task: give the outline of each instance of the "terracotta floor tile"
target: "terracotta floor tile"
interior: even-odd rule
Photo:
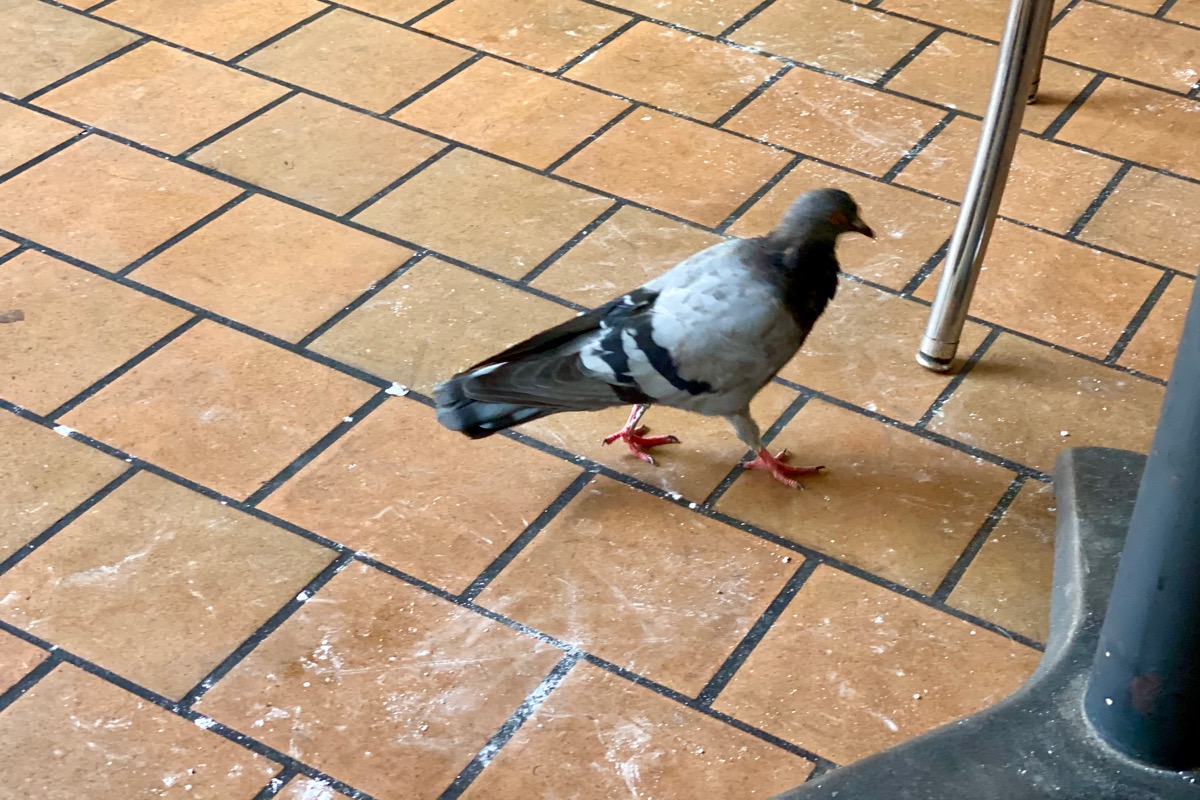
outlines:
[[[413,254],[410,250],[258,194],[230,210],[134,271],[133,279],[289,341],[297,341],[397,267]]]
[[[1118,170],[1118,162],[1028,135],[1019,137],[1000,210],[1002,215],[1066,234]],[[966,117],[956,117],[900,174],[895,182],[917,188],[960,202],[965,189],[979,141],[981,124]]]
[[[602,439],[620,429],[627,418],[629,407],[616,408],[603,411],[559,414],[527,424],[521,430],[547,443],[581,455],[669,492],[673,492],[697,503],[701,502],[747,454],[747,449],[736,437],[728,423],[719,417],[707,417],[656,405],[643,421],[653,432],[675,434],[682,442],[655,450],[656,465],[650,465],[632,456],[622,443],[603,447]],[[775,384],[768,384],[751,405],[751,412],[764,431],[771,426],[797,397],[797,392]]]
[[[499,351],[573,315],[569,309],[439,260],[427,257],[314,342],[314,350],[425,393],[430,391],[433,385]],[[452,315],[445,312],[448,307],[455,308]]]
[[[1161,271],[1001,220],[996,223],[972,302],[971,315],[1101,359],[1106,356],[1161,276]],[[940,266],[921,286],[916,296],[932,300],[942,273]]]
[[[91,800],[115,800],[159,796],[179,796],[203,800],[240,800],[252,797],[282,768],[277,764],[65,663],[59,666],[0,716],[0,752],[7,753],[5,785],[19,797],[36,797],[40,800],[71,800],[85,796]]]
[[[1045,472],[1053,469],[1055,459],[1062,448],[1095,445],[1147,452],[1163,395],[1162,387],[1115,370],[1086,362],[1038,344],[1005,333],[996,341],[932,421],[930,429]]]
[[[135,35],[87,17],[34,0],[6,0],[2,14],[6,34],[0,45],[0,92],[23,97],[135,41]]]
[[[76,127],[9,102],[0,100],[0,175],[12,170],[57,145],[66,141],[81,131]]]
[[[0,560],[6,558],[120,474],[128,466],[122,462],[13,414],[0,413],[0,484],[6,488],[0,496]]]
[[[928,26],[835,0],[782,0],[771,5],[730,36],[733,41],[866,81],[875,81],[934,30]]]
[[[285,93],[286,88],[152,41],[38,98],[39,106],[172,154],[180,152],[232,124]]]
[[[1163,379],[1168,379],[1173,364],[1195,282],[1178,276],[1172,279],[1165,292],[1144,321],[1120,358],[1118,363]]]
[[[454,41],[545,70],[556,70],[629,20],[625,15],[575,0],[457,0],[416,23],[417,28]]]
[[[632,206],[624,206],[531,282],[535,287],[589,307],[595,307],[658,276],[686,258],[708,247],[723,241],[723,237]]]
[[[24,312],[24,320],[6,326],[0,339],[0,397],[39,413],[48,413],[80,392],[190,318],[190,313],[34,251],[27,251],[0,265],[0,294],[6,305]]]
[[[336,214],[346,213],[443,148],[443,143],[401,127],[302,93],[288,100],[194,154],[190,159],[241,179]]]
[[[1135,167],[1124,178],[1080,234],[1081,240],[1125,253],[1193,274],[1200,268],[1200,186],[1171,176]]]
[[[843,237],[838,244],[838,258],[842,270],[900,290],[951,236],[958,209],[950,204],[809,160],[801,162],[733,225],[728,233],[744,237],[764,235],[777,225],[789,205],[804,191],[830,186],[848,191],[858,203],[862,214],[877,234],[874,240],[856,236]]]
[[[584,662],[575,667],[462,796],[474,800],[523,800],[527,798],[573,798],[660,797],[766,798],[804,782],[813,766],[807,761]]]
[[[198,3],[192,0],[119,0],[97,12],[99,16],[201,52],[212,54],[222,59],[230,59],[326,7],[316,0],[204,0]]]
[[[888,88],[980,116],[984,114],[995,75],[998,46],[946,31],[888,83]],[[1024,108],[1022,128],[1041,133],[1053,122],[1093,77],[1092,73],[1047,60],[1043,66],[1038,102]]]
[[[760,473],[742,474],[717,504],[718,510],[927,594],[934,591],[1014,478],[1009,471],[858,414],[813,399],[774,440],[772,450],[786,446],[796,463],[827,465],[827,472],[806,480],[804,492],[789,492]]]
[[[755,0],[617,0],[609,4],[642,15],[676,24],[680,26],[712,35],[719,34],[757,7]]]
[[[917,18],[936,25],[962,31],[998,41],[1002,36],[1008,9],[1008,5],[990,0],[955,0],[949,3],[942,0],[883,0],[878,7],[882,10]],[[1054,10],[1056,14],[1069,0],[1054,0]]]
[[[806,154],[877,175],[883,175],[945,115],[939,110],[884,94],[855,83],[802,69],[793,69],[725,125],[730,129],[802,152]]]
[[[717,225],[790,160],[788,154],[685,120],[648,110],[627,117],[558,169],[555,173],[705,225]]]
[[[252,493],[375,393],[372,387],[303,358],[211,322],[202,322],[110,385],[62,419],[63,423],[221,492],[240,498]]]
[[[612,201],[559,181],[462,149],[453,151],[356,216],[354,220],[500,274],[517,279],[535,267],[610,206]]]
[[[952,379],[950,375],[930,372],[919,367],[914,358],[929,311],[928,307],[865,285],[843,280],[836,296],[798,354],[779,372],[782,377],[900,421],[915,424]],[[987,328],[969,321],[964,328],[960,345],[961,358],[968,357],[985,339]],[[892,335],[880,336],[880,331],[890,331]]]
[[[562,657],[561,652],[368,567],[354,564],[338,575],[200,700],[198,709],[376,797],[436,798]]]
[[[21,245],[4,237],[0,237],[0,257],[4,257],[15,250]]]
[[[484,606],[691,696],[698,694],[795,571],[798,560],[783,549],[612,480],[599,476],[548,525],[477,598]]]
[[[341,4],[367,13],[386,18],[399,23],[404,23],[438,4],[441,0],[344,0]]]
[[[410,400],[389,400],[266,500],[261,508],[453,593],[462,592],[575,478],[579,468],[500,436],[477,442],[437,426],[431,409]],[[497,479],[513,473],[523,476],[519,484]]]
[[[1101,71],[1131,78],[1186,93],[1195,85],[1200,74],[1194,67],[1200,54],[1200,30],[1189,28],[1122,10],[1085,2],[1077,6],[1055,27],[1048,43],[1048,54]]]
[[[0,226],[108,270],[118,270],[239,194],[238,188],[100,137],[89,136],[0,185]]]
[[[5,692],[46,658],[47,652],[4,631],[0,631],[0,693]]]
[[[781,67],[780,63],[759,55],[648,22],[641,22],[567,72],[567,76],[618,94],[712,123],[744,98]]]
[[[146,472],[136,475],[0,578],[0,618],[172,699],[180,699],[334,558],[331,551]]]
[[[394,115],[397,119],[455,140],[540,169],[547,167],[630,105],[600,93],[495,59],[484,58]]]
[[[1048,635],[1056,518],[1055,494],[1052,485],[1029,481],[1022,489],[971,564],[948,599],[949,604],[1043,643]]]
[[[993,704],[1014,691],[1032,672],[1041,654],[1005,638],[823,565],[813,574],[714,704],[719,709],[844,765]]]
[[[329,784],[304,777],[297,777],[290,782],[275,796],[282,800],[346,800],[347,796],[335,791]]]
[[[1166,13],[1166,18],[1182,22],[1196,27],[1200,27],[1200,7],[1187,3],[1177,3]],[[1132,7],[1131,3],[1125,1],[1123,5]]]
[[[468,51],[372,18],[339,9],[299,29],[243,61],[244,66],[271,76],[373,111],[382,112],[435,80],[469,57]]]

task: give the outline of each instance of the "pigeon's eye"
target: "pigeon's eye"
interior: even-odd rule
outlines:
[[[850,223],[849,217],[842,212],[838,211],[833,213],[829,218],[830,225],[840,228],[848,227]]]

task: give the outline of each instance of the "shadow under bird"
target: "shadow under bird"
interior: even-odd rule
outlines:
[[[726,419],[755,456],[742,467],[765,470],[789,487],[799,487],[798,478],[814,474],[824,467],[789,466],[786,450],[775,457],[766,450],[748,408],[752,399],[796,353],[836,292],[839,268],[834,249],[839,235],[853,232],[874,238],[873,230],[860,218],[856,202],[844,191],[828,188],[804,193],[793,202],[776,228],[765,237],[725,241],[694,254],[661,276],[624,295],[510,347],[434,387],[438,422],[475,439],[558,412],[592,411],[629,403],[634,407],[624,428],[603,440],[606,445],[622,439],[633,455],[653,464],[649,449],[680,441],[675,436],[648,436],[639,423],[646,410],[654,403]]]

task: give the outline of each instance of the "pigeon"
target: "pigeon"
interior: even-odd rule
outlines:
[[[790,466],[786,451],[773,456],[762,444],[760,430],[748,411],[751,400],[796,353],[836,292],[839,270],[834,247],[840,235],[853,232],[875,238],[852,197],[841,189],[825,188],[803,193],[791,204],[776,228],[764,237],[728,240],[700,251],[644,285],[517,344],[436,385],[434,391],[437,419],[445,427],[476,439],[556,413],[597,410],[630,403],[633,407],[624,428],[603,440],[604,445],[622,440],[633,455],[653,465],[652,448],[680,442],[675,436],[649,436],[640,422],[647,409],[657,404],[726,419],[754,457],[740,465],[748,470],[764,470],[789,487],[802,488],[797,478],[815,474],[825,467]]]

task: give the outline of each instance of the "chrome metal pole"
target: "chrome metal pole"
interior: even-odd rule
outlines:
[[[918,363],[931,370],[942,372],[951,370],[978,275],[999,206],[1023,117],[1025,101],[1032,101],[1041,68],[1054,0],[1013,0],[1000,48],[996,75],[975,159],[927,326],[917,354]]]

